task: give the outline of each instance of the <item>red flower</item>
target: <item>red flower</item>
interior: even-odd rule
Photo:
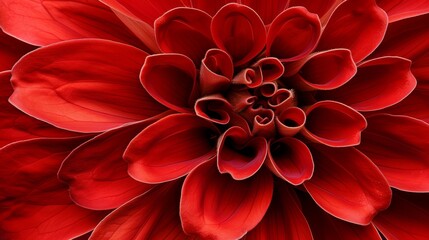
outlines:
[[[260,1],[140,0],[73,0],[69,1],[3,0],[0,6],[0,25],[6,34],[0,35],[1,42],[13,47],[0,48],[0,103],[2,107],[0,147],[0,239],[68,239],[77,237],[95,239],[380,239],[429,239],[429,166],[429,112],[427,83],[429,79],[429,1],[385,0],[331,0],[327,1],[281,0]]]

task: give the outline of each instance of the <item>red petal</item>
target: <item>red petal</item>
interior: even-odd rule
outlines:
[[[33,118],[18,110],[12,105],[8,101],[9,96],[12,94],[13,90],[10,82],[11,72],[1,72],[0,75],[0,130],[1,131],[0,138],[0,148],[10,143],[17,141],[28,139],[44,137],[69,137],[76,136],[79,134],[59,129],[54,127],[46,123]]]
[[[338,48],[345,48],[351,50],[354,59],[357,63],[362,60],[372,52],[380,43],[384,36],[387,26],[387,16],[385,12],[375,4],[375,0],[349,0],[341,4],[332,15],[324,30],[317,49],[320,50],[324,50]]]
[[[241,237],[248,231],[253,228],[260,222],[267,210],[272,199],[273,187],[273,183],[271,175],[268,171],[263,171],[248,179],[240,181],[233,180],[228,174],[222,174],[218,173],[214,160],[200,165],[188,175],[183,185],[180,212],[183,228],[186,233],[206,239],[237,239]]]
[[[389,206],[391,197],[391,191],[387,182],[380,171],[369,158],[354,148],[330,148],[319,145],[312,145],[311,150],[315,163],[315,170],[312,178],[304,183],[307,190],[319,206],[332,215],[336,217],[352,223],[363,225],[368,224],[377,213],[385,209]]]
[[[295,135],[296,134],[303,128],[306,121],[306,117],[305,112],[301,109],[297,107],[291,107],[289,108],[288,108],[282,112],[275,118],[277,131],[280,136],[290,137]]]
[[[143,129],[156,120],[150,119],[145,121],[111,130],[97,136],[78,147],[65,159],[58,174],[60,179],[68,184],[71,197],[77,204],[86,208],[100,210],[117,208],[126,202],[153,187],[136,181],[129,176],[127,170],[127,163],[123,160],[122,156],[130,141]]]
[[[266,1],[252,0],[242,0],[241,3],[246,5],[255,10],[264,22],[267,25],[271,24],[275,17],[280,14],[283,10],[287,8],[289,3],[289,0],[270,0]]]
[[[398,191],[394,191],[392,202],[389,208],[385,211],[379,214],[374,220],[376,227],[385,235],[387,239],[402,239],[425,240],[429,239],[429,228],[427,227],[429,224],[429,208],[427,203],[429,202],[429,193],[421,194],[407,193]]]
[[[219,94],[215,94],[217,95],[212,95],[201,98],[196,101],[195,106],[195,111],[196,115],[205,119],[212,122],[223,125],[229,123],[230,119],[230,114],[232,110],[231,104],[224,98]]]
[[[429,157],[428,153],[429,145],[429,124],[419,120],[404,116],[397,116],[384,114],[382,115],[377,115],[368,118],[368,128],[362,133],[362,143],[358,148],[368,156],[380,169],[388,180],[391,186],[407,191],[429,191]]]
[[[367,61],[363,63],[359,66],[357,75],[351,80],[343,86],[332,91],[324,92],[320,94],[322,98],[338,101],[348,105],[359,111],[372,111],[382,109],[400,102],[412,92],[416,86],[417,82],[410,70],[411,62],[407,59],[396,57],[384,57]]]
[[[189,239],[183,232],[181,225],[179,214],[180,190],[181,190],[179,182],[174,182],[158,186],[134,199],[120,207],[107,216],[95,229],[90,239],[142,239],[165,240]]]
[[[367,226],[362,226],[354,224],[349,223],[333,217],[324,211],[318,206],[307,196],[302,201],[303,205],[302,209],[309,224],[312,232],[314,236],[317,236],[317,239],[322,240],[345,239],[350,240],[381,240],[376,228],[371,224]]]
[[[229,173],[236,180],[242,180],[253,176],[262,166],[267,155],[268,148],[265,138],[259,137],[252,138],[247,131],[239,127],[230,127],[219,139],[217,149],[217,160],[218,168],[220,173]]]
[[[56,176],[57,171],[62,161],[72,149],[86,139],[78,138],[69,139],[38,139],[18,142],[10,145],[0,150],[0,159],[2,167],[0,171],[0,210],[0,231],[3,239],[39,239],[43,240],[54,239],[69,239],[83,234],[93,229],[98,222],[105,216],[106,212],[87,210],[75,205],[69,198],[67,186],[59,181]]]
[[[364,117],[353,109],[345,105],[332,101],[321,101],[309,107],[306,111],[307,117],[305,125],[302,132],[308,139],[333,147],[341,147],[358,145],[360,142],[360,137],[361,133],[366,127],[366,121]]]
[[[275,188],[273,197],[269,209],[260,223],[246,235],[245,240],[259,240],[264,239],[277,240],[281,240],[285,239],[290,240],[311,240],[313,239],[311,231],[307,222],[301,210],[301,206],[293,189],[289,187],[286,183],[278,183]]]
[[[284,66],[283,65],[279,59],[271,57],[265,57],[267,58],[262,58],[252,65],[253,68],[259,68],[259,69],[262,73],[262,77],[264,82],[272,82],[280,78],[283,74],[285,70]]]
[[[222,50],[218,49],[209,49],[201,63],[200,74],[200,87],[202,95],[207,95],[220,92],[220,91],[227,90],[231,82],[234,72],[234,68],[233,63],[231,57],[227,53]]]
[[[91,40],[78,40],[63,42],[38,49],[22,58],[14,67],[12,73],[12,80],[15,90],[10,100],[15,106],[30,115],[64,129],[82,132],[97,132],[116,127],[128,122],[145,119],[165,111],[165,108],[152,99],[141,86],[138,80],[138,72],[147,54],[139,49],[126,45],[103,40],[89,39]]]
[[[316,13],[323,22],[325,23],[328,19],[337,6],[345,0],[290,0],[290,5],[291,7],[296,6],[302,6],[306,8],[309,12]]]
[[[429,0],[411,0],[413,1],[407,0],[377,0],[377,4],[387,13],[389,18],[389,22],[392,22],[425,14],[429,12]]]
[[[176,8],[169,11],[157,19],[154,24],[157,43],[162,51],[166,53],[180,53],[185,55],[192,59],[197,66],[199,66],[207,50],[214,47],[214,44],[211,36],[210,27],[212,18],[206,13],[200,10],[189,8]]]
[[[140,74],[140,78],[141,82],[150,95],[160,103],[176,111],[183,112],[190,112],[194,102],[196,87],[196,71],[195,66],[191,59],[181,54],[159,54],[157,55],[152,55],[147,57]]]
[[[276,113],[280,113],[286,111],[293,106],[296,105],[296,101],[294,91],[283,88],[277,90],[270,98],[268,101],[268,105],[275,110]],[[303,121],[305,121],[305,113],[304,115],[304,119],[299,119],[294,117],[294,121],[300,120],[296,123]],[[297,114],[296,109],[291,108],[291,112],[294,112],[293,116],[297,116]],[[280,117],[281,121],[286,120],[284,117]]]
[[[237,2],[234,0],[218,0],[214,1],[200,0],[188,0],[189,2],[189,4],[188,5],[202,10],[208,13],[213,16],[220,8],[227,4],[233,2]]]
[[[35,47],[27,44],[21,41],[6,34],[0,29],[0,72],[2,71],[11,69],[15,62],[25,54],[30,51],[34,49]]]
[[[4,31],[19,38],[24,41],[34,45],[45,45],[65,40],[87,38],[100,38],[138,45],[139,41],[123,24],[109,8],[96,0],[47,1],[45,0],[4,0],[0,5],[0,24]]]
[[[292,84],[296,84],[296,88],[304,90],[329,90],[337,88],[348,82],[357,72],[357,68],[352,58],[350,50],[345,49],[335,49],[316,53],[301,61],[293,63],[294,64],[288,67],[289,75],[295,74]]]
[[[222,8],[219,11],[213,18],[211,26],[211,30],[214,41],[219,48],[224,50],[230,54],[234,62],[234,66],[244,65],[258,55],[264,48],[266,40],[266,36],[265,27],[262,21],[254,10],[246,6],[238,4],[232,3],[226,5]]]
[[[298,139],[292,138],[282,138],[277,140],[270,142],[270,148],[268,154],[267,164],[273,173],[284,180],[294,185],[298,185],[311,178],[314,169],[314,165],[312,156],[310,151],[306,145]]]
[[[124,157],[129,163],[128,173],[134,178],[140,181],[150,183],[158,183],[176,179],[185,175],[199,164],[213,158],[216,152],[215,142],[214,139],[217,139],[218,131],[216,127],[209,122],[196,116],[189,114],[175,114],[163,118],[146,128],[133,139],[125,152]]]
[[[304,57],[314,50],[321,34],[321,25],[318,16],[309,12],[304,7],[294,7],[286,10],[276,17],[270,27],[268,32],[266,49],[267,55],[278,58],[282,61],[294,61]]]

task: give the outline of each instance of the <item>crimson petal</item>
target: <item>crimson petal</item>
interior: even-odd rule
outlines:
[[[317,236],[317,239],[322,240],[342,239],[353,240],[381,240],[381,238],[373,224],[366,226],[362,226],[354,224],[349,223],[333,217],[324,211],[318,206],[306,195],[302,199],[303,211],[307,220],[310,225],[311,230],[314,236]]]
[[[1,72],[5,70],[10,70],[16,61],[25,54],[30,51],[34,49],[35,47],[27,44],[21,41],[6,34],[0,29],[0,72]]]
[[[208,239],[237,239],[243,236],[248,231],[256,226],[261,220],[265,214],[272,198],[273,188],[273,183],[271,175],[268,171],[260,171],[251,178],[240,181],[233,180],[228,174],[220,174],[217,169],[213,160],[200,165],[189,174],[185,180],[183,187],[180,208],[180,214],[184,231],[189,234]]]
[[[163,118],[152,124],[137,135],[131,142],[125,152],[124,157],[129,164],[128,171],[131,176],[140,181],[148,183],[158,183],[176,179],[185,175],[198,165],[205,161],[214,158],[216,151],[215,140],[219,133],[216,127],[207,121],[191,114],[174,114]]]
[[[279,135],[285,137],[289,137],[293,136],[299,132],[304,126],[306,121],[306,116],[303,110],[297,107],[290,107],[283,111],[275,118],[277,131]]]
[[[392,22],[408,18],[411,18],[419,15],[426,14],[429,10],[429,0],[411,0],[413,1],[405,0],[377,0],[377,4],[387,13],[389,18],[389,22]]]
[[[309,12],[304,7],[294,7],[286,10],[276,17],[268,30],[267,41],[267,55],[278,58],[282,61],[285,62],[295,61],[304,57],[314,50],[321,34],[321,25],[317,15]]]
[[[39,239],[43,240],[54,239],[68,239],[79,236],[93,229],[100,220],[107,214],[103,211],[93,211],[82,208],[74,204],[69,197],[66,185],[60,182],[57,178],[56,173],[62,161],[72,149],[86,138],[71,138],[69,139],[37,139],[18,142],[5,147],[0,150],[0,159],[2,167],[0,171],[0,210],[0,230],[2,239]]]
[[[273,173],[284,180],[294,185],[298,185],[311,178],[314,169],[314,165],[312,156],[310,151],[306,145],[298,139],[285,137],[271,142],[270,141],[270,145],[268,155],[267,164]]]
[[[183,112],[190,112],[194,102],[197,89],[196,82],[196,71],[195,66],[191,59],[181,54],[156,54],[147,57],[140,74],[140,79],[142,84],[150,95],[160,103],[176,111]]]
[[[353,109],[345,105],[332,101],[321,101],[309,107],[306,111],[307,116],[305,126],[301,131],[308,139],[333,147],[341,147],[358,145],[360,142],[360,137],[361,133],[366,127],[366,121],[364,117]]]
[[[246,5],[255,10],[261,18],[266,25],[269,25],[273,21],[276,16],[280,14],[283,10],[287,8],[289,3],[289,0],[270,0],[266,1],[252,0],[241,0],[241,3]]]
[[[227,4],[232,2],[236,2],[236,0],[218,0],[214,1],[200,0],[184,0],[190,2],[186,5],[196,8],[200,9],[208,13],[213,16],[220,8]]]
[[[214,41],[219,48],[229,53],[234,61],[234,66],[239,66],[247,63],[259,54],[264,48],[266,40],[266,33],[264,24],[255,11],[244,5],[230,3],[221,8],[213,18],[211,26],[211,30]]]
[[[218,49],[209,49],[201,63],[200,72],[200,89],[202,95],[207,95],[219,92],[228,88],[231,82],[233,76],[234,70],[233,63],[231,57],[227,53],[222,50]]]
[[[138,80],[139,70],[147,54],[139,49],[126,45],[105,40],[93,39],[77,40],[63,42],[44,47],[30,53],[20,60],[14,67],[12,71],[12,82],[15,90],[10,99],[11,103],[21,110],[28,114],[58,127],[79,132],[98,132],[119,126],[125,123],[148,118],[165,111],[164,107],[152,99],[144,90]]]
[[[297,6],[302,6],[306,8],[309,12],[315,13],[320,17],[324,24],[329,19],[330,15],[340,3],[344,2],[346,0],[290,0],[290,7]]]
[[[195,104],[195,111],[196,115],[209,121],[219,124],[223,125],[229,123],[230,119],[230,114],[232,111],[232,107],[230,103],[224,98],[219,94],[214,95],[206,96],[197,100]]]
[[[189,8],[176,8],[167,12],[156,20],[154,25],[157,43],[162,51],[166,53],[180,53],[185,55],[192,59],[195,65],[199,66],[207,50],[214,47],[214,44],[211,36],[210,27],[212,18],[206,13],[200,10]]]
[[[106,239],[144,239],[163,240],[190,239],[182,230],[179,214],[180,190],[180,182],[173,182],[158,186],[135,198],[117,209],[110,214],[98,224],[89,240]]]
[[[382,114],[373,116],[368,118],[368,128],[362,133],[362,144],[357,147],[370,158],[381,170],[391,186],[406,191],[429,192],[429,157],[427,153],[429,146],[429,142],[427,139],[429,135],[429,124],[410,117]]]
[[[71,152],[71,153],[64,161],[59,171],[58,175],[60,179],[69,185],[69,189],[72,200],[81,206],[91,209],[100,210],[117,208],[126,202],[153,187],[136,181],[129,176],[127,170],[127,164],[122,158],[123,153],[131,140],[143,129],[156,120],[150,119],[148,120],[111,130],[97,136],[86,142]]]
[[[239,127],[230,127],[219,139],[217,149],[217,160],[218,168],[220,173],[229,173],[236,180],[242,180],[250,177],[256,173],[262,166],[267,155],[268,148],[266,140],[261,137],[252,138],[246,130]]]
[[[0,3],[0,25],[4,31],[23,40],[24,41],[34,45],[45,45],[65,40],[87,38],[99,38],[112,40],[130,44],[139,45],[139,41],[123,24],[110,9],[98,1],[94,0],[48,1],[49,0],[5,0]]]
[[[269,209],[260,223],[246,235],[244,239],[249,240],[258,240],[262,239],[279,240],[313,240],[312,233],[306,220],[301,210],[301,206],[297,197],[293,189],[289,187],[286,183],[276,183],[274,190],[274,194]]]
[[[324,50],[338,48],[345,48],[351,50],[354,59],[357,63],[362,60],[372,52],[379,45],[383,38],[386,31],[388,21],[386,13],[376,5],[375,0],[350,0],[344,2],[336,8],[322,34],[317,50]]]
[[[382,57],[364,62],[359,66],[357,75],[343,86],[332,91],[322,92],[320,96],[326,99],[332,99],[346,104],[359,111],[370,111],[379,110],[395,104],[401,101],[411,93],[415,89],[417,82],[410,70],[411,62],[406,59],[398,57]]]
[[[429,230],[427,226],[429,225],[429,208],[427,203],[429,202],[429,194],[423,194],[407,193],[398,191],[394,191],[391,205],[387,210],[379,214],[374,220],[376,227],[389,239],[403,239],[424,240],[429,239]]]
[[[312,145],[311,150],[315,164],[315,170],[312,178],[304,183],[307,190],[318,205],[333,216],[355,224],[363,225],[367,225],[377,213],[385,209],[389,206],[391,198],[391,190],[386,180],[380,171],[369,158],[354,148],[330,148],[319,145]]]

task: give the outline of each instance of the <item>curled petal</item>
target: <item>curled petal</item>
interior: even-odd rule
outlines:
[[[251,67],[255,67],[259,68],[262,73],[262,77],[264,82],[269,82],[274,81],[281,77],[284,73],[285,69],[282,63],[276,58],[271,57],[267,57],[259,60]]]
[[[214,46],[211,35],[210,26],[212,18],[206,13],[200,10],[189,8],[174,8],[164,14],[155,21],[154,26],[157,42],[161,50],[166,53],[179,53],[187,56],[192,59],[196,66],[199,66],[203,58],[206,51]]]
[[[429,12],[429,0],[415,0],[411,1],[407,0],[377,0],[377,4],[386,12],[389,18],[389,22],[393,22],[408,18],[411,18],[416,16],[425,14]]]
[[[309,12],[304,7],[294,7],[286,10],[276,17],[268,30],[266,51],[267,55],[278,58],[283,62],[295,61],[304,57],[314,50],[321,34],[321,25],[318,16]]]
[[[98,38],[112,40],[139,46],[139,41],[124,25],[108,7],[96,0],[47,1],[37,0],[5,0],[0,3],[0,25],[4,31],[28,43],[35,45],[47,45],[53,43],[71,39],[92,38]]]
[[[302,132],[307,138],[313,141],[318,142],[331,147],[342,147],[358,145],[360,143],[361,133],[366,127],[366,120],[362,115],[353,109],[337,102],[329,101],[322,101],[313,105],[306,110],[307,118],[305,125]]]
[[[258,87],[254,93],[254,95],[260,95],[263,97],[270,98],[274,96],[278,91],[278,86],[276,82],[263,82],[259,88]]]
[[[250,94],[250,92],[246,89],[233,89],[232,91],[228,91],[226,97],[231,104],[235,112],[240,112],[255,103],[257,97]]]
[[[283,10],[287,8],[289,4],[289,0],[270,0],[266,1],[252,0],[242,0],[241,3],[246,5],[255,10],[261,18],[265,24],[265,25],[269,25],[277,15],[279,15]]]
[[[388,21],[386,13],[380,8],[376,4],[375,0],[350,0],[344,2],[335,9],[335,11],[330,18],[320,40],[317,50],[324,50],[338,48],[344,48],[349,49],[352,53],[353,59],[357,62],[361,61],[373,51],[380,43],[383,39],[387,26]]]
[[[357,72],[357,68],[352,58],[351,52],[346,49],[335,49],[316,53],[303,60],[293,64],[293,66],[289,66],[287,75],[295,74],[293,83],[295,87],[304,90],[329,90],[337,88],[348,82]]]
[[[267,154],[267,143],[265,139],[261,137],[252,138],[247,131],[239,127],[230,128],[219,138],[217,150],[217,162],[220,173],[229,173],[235,180],[242,180],[253,176],[262,166]]]
[[[273,192],[273,181],[271,175],[268,171],[260,171],[251,178],[240,181],[233,180],[228,174],[220,174],[217,169],[214,162],[210,161],[200,165],[187,176],[183,185],[180,206],[180,214],[184,231],[189,234],[197,236],[204,239],[237,239],[241,237],[248,231],[253,228],[261,221],[267,210],[271,201]]]
[[[27,114],[49,123],[55,126],[69,130],[83,132],[98,132],[117,127],[125,123],[141,120],[154,116],[166,110],[163,106],[156,102],[142,87],[138,80],[138,74],[147,54],[139,49],[119,43],[98,39],[84,39],[62,42],[44,47],[27,54],[16,63],[12,71],[12,83],[15,91],[9,100],[12,104]]]
[[[232,111],[232,107],[228,101],[220,95],[212,95],[201,98],[196,101],[195,108],[196,115],[201,117],[209,121],[219,124],[225,124],[229,123],[230,119],[229,113]]]
[[[411,62],[406,59],[398,57],[383,57],[363,62],[358,68],[358,73],[351,80],[341,87],[332,91],[323,92],[319,95],[326,99],[332,99],[346,104],[359,111],[368,111],[379,110],[395,104],[401,101],[411,93],[415,89],[417,82],[410,70]]]
[[[222,50],[218,49],[209,49],[201,63],[200,74],[200,89],[202,95],[206,95],[219,92],[224,90],[228,88],[231,82],[234,72],[234,68],[231,57],[227,53]]]
[[[247,87],[251,88],[255,88],[260,86],[263,82],[262,74],[261,69],[257,69],[255,70],[251,68],[245,68],[240,72],[232,79],[232,83],[235,84],[247,85]]]
[[[334,239],[362,240],[382,240],[376,229],[372,223],[366,226],[362,226],[346,222],[336,218],[332,216],[315,204],[313,200],[309,197],[305,195],[302,199],[303,211],[312,231],[313,235],[325,240]]]
[[[380,171],[370,159],[354,148],[331,148],[320,145],[312,145],[310,149],[315,163],[315,170],[311,179],[304,183],[305,187],[316,203],[327,212],[336,217],[355,224],[364,225],[369,224],[375,215],[389,206],[392,194],[389,186],[386,180]]]
[[[116,208],[153,187],[152,185],[144,184],[136,181],[129,176],[127,170],[127,163],[123,160],[122,156],[129,142],[144,128],[155,121],[155,119],[148,120],[111,130],[110,130],[91,139],[72,151],[63,162],[58,174],[60,179],[68,184],[70,195],[73,201],[86,208],[98,210],[111,209]],[[100,156],[103,156],[102,161],[100,161]]]
[[[98,224],[89,240],[104,239],[145,239],[164,240],[189,239],[182,229],[179,214],[180,191],[181,187],[180,182],[171,182],[156,187],[126,203],[112,212]]]
[[[174,114],[163,118],[147,127],[134,138],[129,145],[124,154],[124,159],[129,163],[128,170],[129,174],[134,178],[140,181],[148,183],[158,183],[176,179],[185,175],[195,167],[203,162],[213,158],[216,153],[216,140],[219,132],[217,128],[209,122],[196,116],[189,114]]]
[[[230,3],[221,8],[213,18],[211,26],[211,30],[214,41],[219,48],[224,50],[230,54],[233,60],[235,66],[244,65],[258,55],[264,48],[266,40],[266,33],[264,24],[255,11],[244,5]]]
[[[268,105],[272,108],[277,112],[281,112],[290,107],[294,105],[295,105],[295,101],[296,101],[294,92],[291,90],[287,90],[289,89],[282,88],[273,94],[268,101]]]
[[[381,213],[374,219],[374,223],[387,239],[407,239],[424,240],[429,238],[429,230],[427,227],[429,223],[429,209],[428,205],[429,197],[429,193],[421,194],[409,193],[398,191],[394,191],[391,205],[387,210]]]
[[[299,201],[293,189],[289,187],[286,183],[276,182],[274,193],[269,209],[260,223],[246,235],[245,239],[248,240],[270,239],[275,240],[285,239],[292,240],[313,240],[312,232],[303,213],[302,213]]]
[[[305,112],[301,109],[296,107],[291,107],[283,111],[275,118],[277,131],[279,135],[288,137],[293,136],[299,132],[304,126],[306,121],[306,116]]]
[[[191,59],[181,54],[156,54],[147,57],[141,70],[140,77],[141,83],[150,95],[160,103],[168,107],[173,110],[181,112],[190,112],[196,97],[197,90],[196,83],[196,71],[195,66]]]
[[[268,159],[267,164],[273,173],[284,180],[294,185],[298,185],[311,178],[314,169],[314,165],[312,156],[310,151],[306,145],[298,139],[285,137],[274,141],[271,141],[269,145]]]
[[[368,118],[368,127],[362,134],[362,143],[358,147],[361,151],[367,155],[381,170],[391,186],[406,191],[425,192],[429,191],[429,158],[427,151],[429,148],[429,124],[410,117],[384,114],[372,116]]]
[[[262,136],[266,138],[274,137],[275,133],[275,116],[274,112],[270,109],[261,109],[261,110],[257,112],[253,120],[253,125],[252,134],[258,136]]]

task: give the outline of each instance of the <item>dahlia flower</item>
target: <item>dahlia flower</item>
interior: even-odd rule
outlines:
[[[0,239],[239,239],[299,240],[316,239],[398,239],[429,239],[429,0],[243,0],[239,1],[169,0],[0,0],[0,85],[0,162]]]

